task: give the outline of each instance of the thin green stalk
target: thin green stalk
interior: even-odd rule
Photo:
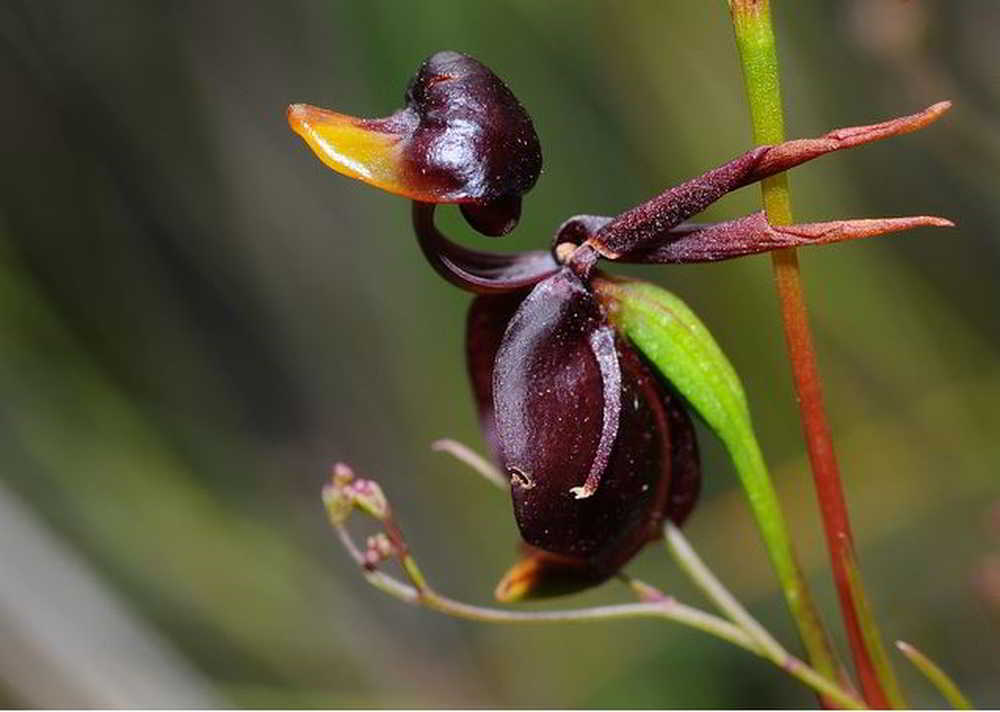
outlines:
[[[907,707],[894,671],[891,665],[869,600],[864,589],[860,576],[860,568],[856,560],[853,545],[842,547],[841,554],[844,558],[843,566],[857,618],[865,649],[870,653],[878,678],[884,685],[892,706],[898,709]]]
[[[781,507],[759,448],[754,447],[735,453],[730,450],[750,497],[758,525],[767,546],[790,610],[795,621],[812,666],[831,680],[838,679],[838,666],[835,660],[832,646],[813,597],[798,561]]]
[[[897,641],[896,646],[925,676],[932,684],[948,701],[956,709],[974,709],[971,703],[954,682],[941,668],[915,647],[903,641]]]
[[[852,653],[866,701],[874,707],[904,707],[905,703],[873,617],[856,563],[850,526],[825,409],[796,253],[790,249],[774,252],[772,256],[788,350],[800,406],[800,414],[822,514],[838,595]],[[742,65],[756,144],[776,144],[784,139],[783,119],[777,56],[768,0],[728,0]],[[780,174],[761,182],[763,202],[769,221],[775,224],[792,224],[792,210],[787,178]]]
[[[663,595],[651,587],[640,583],[639,588],[647,592],[647,600],[641,602],[574,609],[539,611],[518,611],[467,604],[440,594],[430,587],[413,557],[403,553],[401,562],[410,584],[406,583],[371,567],[342,522],[332,519],[333,527],[344,546],[361,568],[367,581],[376,588],[409,604],[420,605],[450,616],[487,623],[549,623],[606,621],[635,618],[656,618],[668,620],[699,630],[769,660],[820,694],[846,709],[864,709],[864,705],[825,676],[820,674],[800,660],[787,654],[782,658],[767,654],[756,640],[741,627],[720,617],[682,603],[671,597]]]
[[[464,444],[452,439],[445,438],[432,442],[431,449],[437,452],[443,452],[450,455],[467,466],[494,486],[504,491],[509,491],[510,485],[507,479],[496,466]]]
[[[749,612],[729,591],[712,572],[696,552],[678,527],[668,521],[664,528],[665,540],[667,547],[675,562],[702,591],[719,610],[742,629],[774,660],[779,660],[789,655],[780,644]]]
[[[780,668],[805,682],[803,674],[819,679],[808,683],[828,699],[845,708],[863,708],[864,704],[852,694],[798,661],[763,627],[721,582],[697,554],[679,528],[668,521],[664,529],[667,546],[676,563],[706,595],[721,612],[748,634],[757,645],[762,654]]]
[[[365,578],[374,587],[407,603],[423,606],[451,616],[490,623],[543,623],[605,621],[628,618],[655,618],[668,619],[702,631],[759,655],[756,643],[739,627],[719,617],[681,603],[670,597],[661,597],[654,601],[563,610],[535,611],[518,611],[467,604],[439,594],[430,587],[413,557],[407,554],[402,557],[403,569],[410,583],[405,583],[368,565],[363,554],[342,524],[333,523],[334,529],[345,548],[362,569]]]

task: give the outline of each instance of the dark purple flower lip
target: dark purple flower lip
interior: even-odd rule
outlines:
[[[454,52],[438,52],[423,62],[405,93],[406,107],[383,119],[360,119],[304,104],[293,104],[288,111],[289,124],[328,167],[393,193],[427,203],[458,203],[471,226],[487,235],[503,235],[516,225],[521,212],[521,196],[536,183],[542,164],[541,148],[530,117],[507,87],[492,71],[471,57]]]

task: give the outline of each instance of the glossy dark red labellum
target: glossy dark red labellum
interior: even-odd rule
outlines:
[[[415,114],[416,124],[402,157],[413,182],[429,184],[449,202],[463,202],[463,213],[474,228],[487,235],[504,235],[517,224],[521,208],[521,195],[531,189],[539,176],[542,164],[541,148],[530,117],[507,86],[487,67],[470,56],[443,50],[426,59],[412,80],[406,94],[407,107],[401,112]]]
[[[531,120],[512,92],[490,69],[470,56],[443,50],[424,60],[407,88],[404,107],[386,118],[362,119],[302,103],[288,106],[288,124],[326,165],[336,171],[379,188],[423,203],[458,203],[468,223],[483,235],[500,236],[514,228],[521,214],[521,196],[533,187],[541,172],[542,150]]]

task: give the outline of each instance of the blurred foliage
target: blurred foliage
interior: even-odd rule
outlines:
[[[0,150],[0,494],[18,498],[163,646],[175,650],[213,703],[248,706],[751,707],[812,704],[799,686],[740,651],[668,625],[607,624],[570,628],[491,628],[411,609],[367,589],[327,531],[317,492],[333,460],[344,459],[384,483],[426,571],[444,592],[484,601],[515,552],[509,503],[426,445],[444,434],[481,446],[461,358],[466,297],[427,270],[408,228],[408,205],[328,172],[286,128],[284,106],[300,100],[360,115],[384,115],[399,105],[406,81],[421,58],[443,47],[472,53],[499,72],[533,113],[547,165],[509,247],[542,246],[561,219],[576,212],[613,213],[747,149],[750,135],[737,59],[723,2],[444,2],[153,3],[13,1],[0,8]],[[943,97],[956,101],[953,114],[927,132],[829,158],[793,173],[793,198],[799,220],[922,213],[951,216],[961,227],[802,252],[802,261],[863,567],[886,636],[912,641],[935,658],[980,705],[1000,705],[998,464],[1000,205],[1000,83],[995,0],[854,0],[775,4],[790,137],[915,110]],[[836,616],[766,257],[715,265],[627,269],[681,294],[713,331],[744,379],[762,445],[830,621]],[[706,493],[688,534],[722,579],[790,644],[794,637],[730,464],[705,433]],[[0,654],[0,705],[99,705],[108,696],[45,698],[73,668],[46,665],[53,655],[23,615],[27,600],[0,597],[0,631],[37,662],[32,679]],[[697,600],[654,546],[633,567],[635,573]],[[38,600],[65,595],[59,632],[70,640],[84,612],[72,592],[37,589]],[[749,189],[711,209],[710,219],[750,212],[759,194]],[[938,706],[934,692],[900,661],[911,702]],[[97,664],[127,666],[111,634],[91,643]],[[610,584],[569,603],[622,599],[626,593]],[[134,706],[169,706],[179,700],[165,683],[159,696],[132,700]],[[11,522],[0,520],[0,540],[17,541]]]

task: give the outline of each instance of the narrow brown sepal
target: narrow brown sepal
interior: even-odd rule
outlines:
[[[836,129],[821,137],[787,141],[772,147],[760,159],[753,174],[748,182],[753,182],[786,170],[828,153],[853,147],[913,132],[923,128],[940,118],[952,105],[950,101],[941,101],[920,112],[874,124]]]
[[[933,122],[951,107],[951,103],[944,100],[921,112],[872,125],[836,129],[819,138],[794,140],[775,145],[760,146],[704,174],[672,188],[616,217],[602,226],[591,216],[580,216],[561,227],[571,235],[582,230],[596,230],[586,241],[605,258],[615,260],[629,254],[650,249],[675,227],[706,208],[727,193],[831,152],[915,131]]]
[[[651,249],[621,256],[621,261],[650,264],[671,264],[719,261],[786,248],[829,244],[881,235],[924,226],[951,227],[954,223],[943,218],[928,216],[849,220],[776,226],[770,224],[762,211],[736,220],[702,226],[688,225],[676,228],[665,236],[663,243]]]

